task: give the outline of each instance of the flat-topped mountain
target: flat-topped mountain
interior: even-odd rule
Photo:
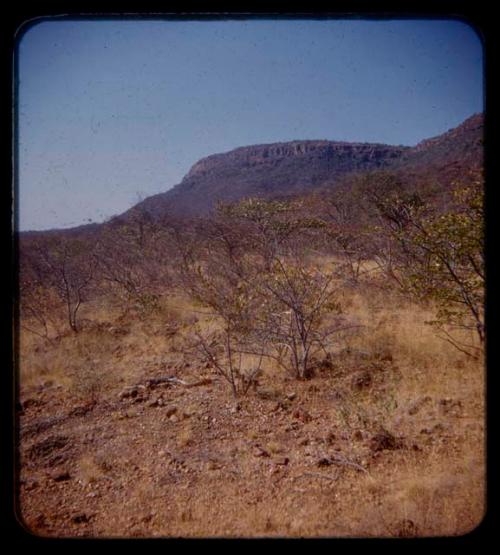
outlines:
[[[271,196],[277,194],[290,194],[304,192],[316,188],[328,180],[334,180],[346,174],[357,171],[373,170],[386,167],[393,161],[400,158],[409,147],[378,144],[341,142],[322,140],[315,141],[311,140],[248,146],[238,148],[226,153],[211,155],[195,163],[180,184],[165,193],[150,197],[142,202],[142,207],[155,214],[168,210],[184,215],[195,215],[207,213],[218,200],[232,201],[249,196]]]
[[[388,170],[400,173],[403,182],[417,184],[427,180],[442,187],[463,175],[470,169],[483,167],[483,138],[484,118],[482,114],[475,114],[456,127],[439,136],[424,140],[414,147],[364,143],[354,143],[324,140],[302,140],[240,147],[225,153],[213,154],[196,162],[180,183],[167,191],[147,198],[126,212],[111,219],[116,222],[128,218],[130,214],[138,209],[146,211],[154,217],[170,214],[179,217],[205,215],[220,201],[233,201],[250,196],[277,197],[335,188],[343,182],[348,188],[349,182],[343,179],[372,170]],[[23,236],[48,233],[83,234],[96,231],[100,227],[97,223],[76,228],[46,232],[23,232]]]
[[[315,162],[316,166],[314,170],[318,171],[327,165],[329,170],[342,171],[358,167],[365,164],[377,166],[392,158],[399,157],[406,148],[378,144],[337,142],[324,140],[310,141],[297,141],[240,147],[227,153],[211,155],[198,161],[187,174],[183,181],[208,175],[212,172],[218,172],[226,170],[229,165],[234,165],[241,169],[261,169],[279,166],[291,162],[296,164],[305,160]]]
[[[411,176],[428,176],[433,175],[443,181],[451,180],[461,173],[465,167],[482,165],[483,114],[476,114],[457,127],[439,136],[425,140],[414,147],[318,140],[308,140],[256,145],[237,148],[228,152],[211,155],[196,162],[181,182],[169,191],[147,198],[137,206],[155,215],[161,215],[167,212],[181,216],[203,215],[209,212],[219,200],[232,201],[251,196],[275,196],[309,192],[315,189],[335,187],[344,177],[354,173],[384,169],[390,169]]]

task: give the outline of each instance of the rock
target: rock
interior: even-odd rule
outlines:
[[[414,537],[418,535],[418,528],[412,520],[408,519],[401,520],[396,526],[396,537]]]
[[[325,442],[330,445],[331,445],[335,442],[337,438],[335,434],[333,432],[329,432],[325,438]]]
[[[393,362],[393,354],[388,351],[383,353],[380,356],[380,360],[386,362]]]
[[[430,396],[425,396],[418,399],[412,403],[408,409],[408,413],[411,417],[412,416],[416,415],[425,405],[430,403],[432,399],[431,398]]]
[[[316,464],[319,467],[329,466],[333,464],[332,460],[326,457],[323,457],[318,460]]]
[[[167,417],[170,417],[178,412],[178,410],[177,406],[170,406],[169,408],[168,406],[165,412],[165,413]]]
[[[253,455],[257,457],[270,457],[270,456],[269,452],[259,446],[255,446],[254,448]]]
[[[52,479],[56,482],[66,481],[71,479],[71,477],[70,473],[66,470],[60,470],[55,472],[51,475]]]
[[[122,391],[119,395],[119,399],[122,400],[130,398],[135,398],[138,394],[138,389],[135,387],[128,387]]]
[[[445,428],[442,423],[438,423],[433,426],[434,427],[424,428],[420,430],[420,434],[428,434],[428,435],[436,433],[442,432],[446,429]]]
[[[172,414],[169,418],[169,420],[173,423],[175,423],[179,422],[179,418],[176,414]]]
[[[399,157],[405,151],[405,147],[351,143],[343,143],[323,140],[319,141],[297,141],[260,145],[245,146],[222,154],[214,154],[196,162],[184,178],[179,190],[180,202],[183,212],[191,215],[207,211],[212,207],[214,190],[218,185],[222,200],[234,197],[234,191],[238,191],[238,197],[250,197],[270,183],[283,181],[274,177],[285,175],[278,168],[286,168],[286,177],[287,188],[301,187],[305,183],[320,182],[332,176],[332,160],[334,175],[338,176],[361,167],[367,170],[374,169],[393,158]],[[270,194],[283,192],[278,184],[269,190]],[[191,196],[189,192],[197,190],[196,197]]]
[[[90,516],[85,513],[80,513],[82,514],[78,514],[72,517],[72,522],[76,524],[87,523],[90,521]]]
[[[293,412],[293,417],[300,420],[305,423],[312,421],[312,417],[309,412],[302,408],[299,408]]]
[[[279,465],[284,465],[282,466],[288,465],[289,461],[289,458],[287,457],[279,457],[275,459],[274,460],[274,464]]]
[[[276,401],[282,400],[281,399],[281,393],[278,391],[274,389],[258,389],[257,392],[258,397],[265,400]]]
[[[67,446],[70,440],[69,437],[62,435],[54,435],[34,444],[35,445],[31,446],[27,453],[29,458],[34,459],[45,458],[49,456],[53,451],[62,449]]]
[[[240,402],[238,402],[229,410],[230,414],[235,414],[240,411],[242,407]]]
[[[286,399],[290,401],[293,401],[297,396],[296,392],[292,392],[292,393],[286,395]]]
[[[370,449],[375,452],[385,450],[393,450],[401,448],[402,444],[401,440],[397,438],[392,434],[386,430],[383,430],[371,438],[370,445]]]
[[[39,487],[40,484],[39,483],[36,479],[28,479],[23,485],[26,491],[31,491]]]
[[[32,407],[37,406],[41,403],[36,399],[32,398],[28,398],[19,404],[22,406],[20,407],[22,411],[27,410],[25,409]]]
[[[94,409],[96,405],[95,402],[88,402],[90,403],[76,407],[72,410],[69,412],[68,416],[75,417],[79,417],[87,415],[90,412]]]
[[[352,438],[358,441],[359,441],[363,439],[363,432],[362,434],[361,430],[356,430],[353,434]]]
[[[372,377],[370,373],[366,370],[358,373],[353,377],[352,381],[352,385],[353,389],[358,390],[358,391],[367,388],[371,386],[372,382]]]
[[[455,416],[459,416],[462,410],[462,404],[460,400],[456,400],[449,398],[446,398],[439,400],[439,407],[441,414],[446,415]]]

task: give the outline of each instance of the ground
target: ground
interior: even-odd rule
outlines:
[[[480,523],[484,510],[484,368],[439,339],[425,322],[425,314],[412,305],[387,308],[385,294],[352,294],[346,300],[346,307],[364,323],[366,330],[335,345],[329,356],[317,361],[312,378],[299,382],[270,367],[245,397],[234,399],[226,382],[194,352],[183,347],[193,325],[201,319],[172,301],[161,317],[111,318],[106,311],[85,324],[79,334],[68,332],[50,343],[21,330],[18,412],[19,454],[18,515],[31,534],[54,537],[367,537],[457,535],[467,533]]]

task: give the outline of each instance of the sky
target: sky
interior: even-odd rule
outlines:
[[[17,53],[17,193],[18,199],[17,228],[23,230],[62,228],[103,221],[126,210],[143,198],[164,191],[179,183],[195,162],[205,156],[242,146],[302,139],[318,139],[410,145],[452,129],[472,114],[483,111],[483,54],[481,41],[473,28],[457,20],[246,20],[242,21],[60,20],[42,20],[21,33]]]

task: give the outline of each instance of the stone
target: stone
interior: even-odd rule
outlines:
[[[383,430],[372,437],[370,444],[370,449],[375,452],[385,450],[393,450],[401,448],[402,444],[401,440],[397,438],[392,434],[386,430]]]
[[[72,517],[72,522],[76,524],[87,523],[90,521],[90,516],[85,513],[80,513],[82,514],[78,514]]]
[[[170,406],[169,408],[168,406],[165,412],[166,416],[169,417],[177,413],[178,411],[178,410],[177,406]]]
[[[52,475],[52,479],[56,482],[66,481],[71,479],[71,477],[70,473],[66,470],[61,470],[54,472]]]
[[[255,457],[270,457],[270,456],[269,452],[259,446],[255,446],[253,453]]]
[[[418,399],[412,403],[408,409],[408,414],[411,416],[418,414],[423,407],[430,402],[431,402],[431,397],[427,396],[425,396]]]
[[[299,408],[293,412],[293,417],[300,420],[305,423],[312,421],[312,417],[309,412],[302,408]]]
[[[325,438],[325,442],[330,445],[332,445],[336,440],[337,439],[335,434],[333,432],[329,432]]]
[[[356,390],[361,390],[369,387],[372,383],[372,376],[367,370],[360,372],[355,375],[352,380],[352,387]]]

